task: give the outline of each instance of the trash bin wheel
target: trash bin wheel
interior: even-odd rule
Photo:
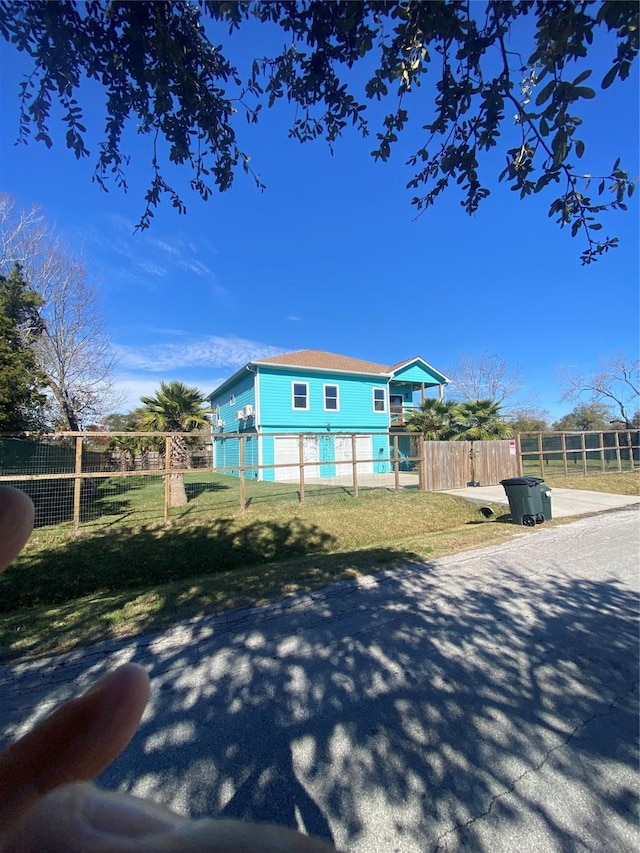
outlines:
[[[531,527],[535,527],[536,523],[535,517],[531,515],[524,515],[522,520],[522,524],[525,526]]]
[[[535,518],[536,524],[541,524],[544,522],[545,518],[543,514],[539,513],[540,514],[537,514]]]

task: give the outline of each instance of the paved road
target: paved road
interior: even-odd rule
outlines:
[[[581,519],[561,527],[525,531],[512,542],[349,584],[337,585],[318,595],[294,598],[279,606],[186,624],[159,637],[102,646],[52,661],[0,669],[1,722],[10,735],[46,712],[52,703],[85,684],[115,660],[137,659],[148,666],[153,679],[153,699],[140,731],[127,752],[104,776],[103,782],[161,800],[194,815],[238,816],[300,826],[354,853],[449,851],[637,853],[638,845],[638,593],[639,515],[631,509]]]

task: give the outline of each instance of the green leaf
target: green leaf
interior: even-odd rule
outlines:
[[[544,137],[548,136],[549,132],[549,128],[548,124],[546,120],[543,115],[540,120],[539,126],[541,135]]]
[[[578,158],[582,158],[585,148],[584,142],[581,140],[575,140],[575,148],[576,154]]]
[[[605,75],[602,81],[601,85],[603,89],[609,88],[614,81],[617,75],[618,71],[618,66],[614,65]]]
[[[556,85],[556,81],[551,79],[547,84],[540,92],[537,97],[535,102],[538,107],[545,102],[549,97],[554,89]]]
[[[593,99],[596,94],[594,90],[588,87],[577,87],[575,91],[576,91],[579,97],[586,99]]]
[[[586,80],[593,72],[588,69],[579,74],[578,77],[573,81],[573,85],[576,86],[580,83]]]

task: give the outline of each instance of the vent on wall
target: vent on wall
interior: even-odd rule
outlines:
[[[251,405],[245,405],[243,409],[244,417],[247,418],[252,416],[253,414],[253,406]]]

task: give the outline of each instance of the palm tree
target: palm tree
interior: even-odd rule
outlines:
[[[433,441],[444,440],[450,440],[456,434],[457,407],[455,403],[434,398],[426,398],[421,403],[417,411],[411,413],[407,420],[406,427],[408,431],[421,432],[424,439]]]
[[[510,425],[504,421],[500,404],[488,399],[479,399],[462,402],[457,407],[457,415],[459,422],[459,428],[454,438],[458,440],[466,440],[471,441],[508,439],[514,434]]]
[[[208,416],[213,410],[209,407],[202,408],[205,398],[197,388],[187,386],[179,380],[167,383],[161,381],[159,389],[153,397],[141,397],[144,408],[140,410],[140,426],[154,431],[177,433],[191,432],[197,427],[208,423]],[[171,457],[170,467],[181,469],[188,467],[190,458],[188,444],[183,434],[171,435],[170,453]],[[169,507],[185,506],[187,502],[183,473],[170,474]]]

